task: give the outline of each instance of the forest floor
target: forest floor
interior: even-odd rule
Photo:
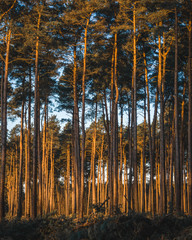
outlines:
[[[131,213],[133,214],[125,215],[120,214],[112,217],[105,217],[101,214],[93,215],[88,218],[85,218],[80,221],[74,218],[67,218],[64,216],[57,216],[49,215],[43,218],[34,220],[24,220],[19,221],[15,219],[10,221],[6,221],[0,224],[0,240],[39,240],[43,239],[60,240],[98,240],[122,240],[120,239],[142,240],[146,239],[163,240],[173,239],[178,240],[188,240],[192,239],[192,217],[184,216],[177,217],[173,215],[169,215],[162,217],[156,217],[152,219],[143,215]]]

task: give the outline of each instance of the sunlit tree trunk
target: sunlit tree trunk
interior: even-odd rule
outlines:
[[[28,178],[28,172],[29,168],[28,163],[29,165],[28,154],[28,141],[27,126],[27,120],[26,118],[27,110],[25,110],[25,129],[24,131],[25,135],[24,133],[25,139],[25,146],[24,144],[25,148],[25,217],[28,218],[27,209],[28,211],[27,207],[28,209],[28,195],[29,191]]]
[[[23,79],[22,94],[23,99],[22,100],[21,116],[21,120],[20,137],[20,152],[19,169],[19,189],[18,202],[17,217],[20,219],[22,216],[22,201],[23,185],[22,181],[23,171],[23,129],[24,113],[24,83],[25,79]]]
[[[181,107],[181,120],[180,137],[180,164],[181,170],[180,168],[181,174],[181,196],[184,196],[182,197],[181,198],[181,212],[184,212],[185,206],[185,175],[184,170],[185,172],[184,161],[184,109],[185,99],[186,83],[184,83],[183,90],[183,97]]]
[[[117,33],[115,33],[114,52],[114,77],[115,93],[115,100],[114,107],[112,112],[113,124],[113,129],[112,134],[113,132],[112,140],[113,158],[113,186],[114,190],[113,194],[114,198],[114,204],[113,202],[114,209],[117,209],[118,205],[118,149],[117,145],[118,131],[118,125],[117,116],[118,112],[117,107],[119,95],[119,92],[117,84]]]
[[[137,66],[136,57],[136,12],[135,5],[134,3],[133,18],[133,29],[134,33],[133,44],[133,83],[134,81],[133,88],[134,93],[133,98],[133,107],[134,117],[133,124],[134,122],[133,129],[133,162],[134,180],[134,202],[134,210],[137,211],[138,211],[138,196],[137,177],[137,90],[136,71],[136,64]]]
[[[80,199],[79,217],[82,218],[83,216],[83,208],[84,190],[84,171],[85,153],[85,122],[84,124],[85,118],[85,84],[86,66],[87,46],[87,32],[89,23],[89,19],[88,17],[86,24],[84,38],[84,51],[83,64],[83,68],[82,85],[82,116],[81,120],[82,126],[81,124],[82,130],[82,138],[81,161],[81,174]]]

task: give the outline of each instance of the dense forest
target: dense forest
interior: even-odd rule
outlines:
[[[93,213],[99,212],[107,216],[115,214],[133,212],[148,213],[152,216],[170,213],[192,215],[192,63],[192,35],[192,0],[142,0],[138,1],[128,0],[0,0],[0,39],[1,123],[0,214],[0,221],[14,217],[31,219],[51,213],[68,216],[75,216],[80,219]],[[59,121],[55,112],[63,114],[64,124]],[[20,122],[10,129],[10,120]]]

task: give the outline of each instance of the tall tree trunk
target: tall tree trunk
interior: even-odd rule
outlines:
[[[70,197],[70,144],[68,144],[67,147],[67,169],[66,182],[65,180],[66,186],[66,216],[70,215],[69,214],[69,209],[70,203],[69,205],[70,201],[69,203]]]
[[[158,80],[158,86],[160,97],[160,193],[161,191],[160,198],[160,214],[164,214],[166,212],[165,207],[166,209],[166,202],[165,197],[166,199],[165,193],[166,195],[165,184],[165,156],[164,137],[164,97],[163,90],[162,71],[162,62],[161,43],[161,37],[160,34],[158,38],[159,44],[159,61]],[[162,23],[160,23],[159,26],[162,26]]]
[[[176,211],[178,215],[181,211],[181,183],[180,176],[181,178],[180,169],[180,164],[179,145],[179,138],[178,119],[178,88],[177,84],[178,78],[178,27],[177,10],[175,7],[175,67],[174,86],[174,103],[175,121],[175,151],[176,155],[175,162],[175,182],[176,200]]]
[[[113,161],[113,130],[114,132],[113,123],[114,99],[114,48],[113,50],[112,56],[111,69],[111,88],[110,105],[110,112],[111,110],[110,119],[110,152],[109,150],[110,155],[108,163],[108,193],[109,197],[108,212],[110,214],[112,214],[113,202],[113,181],[112,177]],[[106,106],[108,105],[106,104],[105,104]]]
[[[84,50],[83,67],[82,85],[82,120],[81,118],[82,126],[82,145],[81,162],[81,175],[80,200],[79,218],[82,218],[83,216],[83,209],[84,191],[84,171],[85,153],[85,84],[86,66],[87,46],[87,33],[89,21],[89,19],[88,17],[86,24],[84,38]]]
[[[37,117],[38,121],[38,131],[37,140],[37,144],[38,150],[37,148],[38,154],[38,190],[39,188],[38,192],[38,196],[39,210],[39,215],[42,216],[42,209],[43,205],[42,198],[42,164],[41,151],[40,144],[41,146],[40,139],[41,141],[40,136],[40,104],[39,87],[39,74],[38,77],[38,89],[37,93],[38,103],[38,109],[37,113],[38,113]]]
[[[192,89],[191,70],[191,38],[192,26],[191,21],[192,23],[191,16],[192,15],[190,12],[190,17],[188,29],[189,31],[189,41],[188,66],[188,88],[189,96],[188,115],[188,160],[189,178],[188,184],[189,190],[189,200],[188,204],[189,208],[188,211],[191,216],[192,212],[192,118],[192,98],[191,93],[192,95]]]
[[[46,121],[47,103],[47,99],[46,99],[44,107],[44,119],[43,130],[42,147],[42,201],[46,201],[46,156],[47,152],[46,145],[47,135],[47,131],[46,127],[47,127]],[[46,212],[45,211],[45,207],[44,205],[42,211]]]
[[[23,170],[23,128],[24,112],[24,83],[25,79],[23,79],[22,90],[23,91],[22,94],[23,99],[22,100],[21,117],[21,121],[20,138],[20,155],[19,172],[19,189],[18,202],[17,217],[20,219],[22,216],[22,198],[23,186],[22,182]]]
[[[80,193],[79,195],[80,187],[80,175],[81,171],[80,166],[80,152],[79,133],[79,111],[78,107],[77,88],[77,68],[76,49],[76,44],[74,47],[74,59],[73,78],[73,88],[74,108],[74,150],[73,175],[74,179],[73,184],[74,182],[73,193],[73,213],[74,213],[79,210],[79,203]]]
[[[28,142],[28,158],[27,173],[27,184],[28,188],[26,189],[27,193],[27,216],[29,219],[30,215],[30,204],[31,200],[30,195],[31,186],[30,182],[31,178],[30,169],[31,151],[31,65],[29,68],[29,94],[28,111]]]
[[[34,101],[35,101],[34,106],[34,128],[33,147],[33,187],[32,206],[32,219],[35,219],[37,215],[37,174],[38,156],[38,139],[39,133],[38,135],[39,130],[38,127],[39,129],[38,108],[39,104],[38,93],[39,86],[38,77],[38,69],[39,51],[39,36],[37,36],[36,41],[35,60],[35,82]],[[37,30],[39,30],[41,18],[41,13],[39,13],[37,26]]]
[[[75,179],[76,174],[75,167],[76,163],[75,154],[75,139],[74,134],[75,136],[74,121],[74,112],[73,110],[73,115],[72,132],[72,170],[71,168],[72,174],[71,180],[72,188],[72,214],[74,215],[76,212],[76,177]]]
[[[1,90],[2,95],[1,100],[1,113],[2,117],[1,126],[1,143],[2,147],[1,154],[1,159],[0,186],[0,222],[2,221],[5,215],[5,210],[4,195],[5,179],[5,175],[6,155],[7,135],[7,92],[8,72],[9,56],[10,44],[11,34],[11,30],[9,29],[7,34],[6,41],[7,46],[6,47],[5,69],[4,78],[2,76],[2,82],[1,86],[3,87]]]
[[[118,190],[119,194],[118,193],[119,204],[121,205],[123,204],[122,200],[122,196],[124,198],[122,194],[123,194],[122,176],[123,162],[123,106],[121,106],[121,118],[120,133],[120,137],[119,135],[120,141],[120,147],[119,145],[120,151],[120,161],[119,176],[119,181],[118,186],[119,186]]]
[[[142,206],[141,210],[144,214],[145,210],[145,173],[146,175],[145,166],[145,161],[146,155],[145,151],[146,147],[146,91],[145,89],[144,105],[144,128],[143,145],[143,155],[141,160],[142,164],[142,169],[141,186],[142,191],[141,199],[142,201],[141,208]],[[153,215],[153,198],[151,198],[151,209]]]
[[[152,143],[151,128],[150,111],[150,95],[149,91],[148,74],[147,63],[145,53],[144,51],[143,55],[144,59],[145,71],[145,84],[147,91],[147,99],[148,117],[148,122],[149,140],[149,150],[150,168],[150,187],[151,195],[150,193],[151,199],[151,210],[153,216],[154,214],[154,179],[153,181],[154,176],[154,172],[152,148]]]
[[[180,160],[181,182],[181,195],[184,197],[181,197],[181,212],[184,212],[185,210],[185,189],[182,188],[185,187],[185,176],[184,159],[184,112],[185,96],[186,86],[186,82],[184,82],[183,91],[183,96],[181,108],[181,121],[180,138]]]
[[[118,207],[118,152],[117,141],[118,135],[117,137],[118,132],[118,128],[117,115],[118,114],[117,109],[118,100],[119,96],[119,92],[117,84],[117,33],[115,33],[114,52],[114,80],[116,96],[115,97],[115,101],[113,109],[113,116],[112,114],[113,122],[113,134],[112,138],[113,160],[113,172],[114,176],[113,177],[114,181],[113,182],[114,186],[114,190],[113,194],[114,198],[114,202],[113,204],[115,211]]]
[[[91,189],[91,184],[93,171],[92,170],[93,167],[92,166],[93,162],[91,160],[90,174],[88,182],[88,195],[87,199],[88,197],[87,204],[87,217],[89,214],[90,201]]]
[[[96,103],[95,118],[95,124],[93,132],[92,148],[91,160],[92,164],[92,170],[91,168],[92,174],[92,203],[93,205],[97,203],[96,198],[96,191],[95,176],[95,161],[96,145],[96,139],[97,123],[97,101]]]
[[[131,209],[132,191],[133,193],[132,188],[133,190],[132,185],[132,169],[133,165],[132,158],[132,134],[133,118],[133,107],[131,111],[130,109],[131,109],[129,105],[129,99],[128,101],[128,113],[129,111],[128,120],[128,136],[129,152],[129,175],[128,198],[128,211],[132,210]],[[132,87],[131,96],[132,94],[131,98],[132,106],[133,104],[133,78],[132,80]]]
[[[25,143],[24,142],[25,150],[25,218],[28,218],[27,214],[28,200],[28,192],[29,188],[27,179],[28,175],[28,168],[29,170],[28,165],[29,161],[28,160],[28,142],[27,127],[27,116],[26,118],[27,112],[27,107],[25,107],[25,115],[24,113],[25,119],[25,124],[24,135],[25,141],[24,139]]]
[[[134,92],[133,107],[134,117],[133,124],[134,122],[133,131],[133,162],[134,180],[134,210],[137,211],[138,211],[138,195],[137,176],[137,90],[136,71],[136,31],[136,12],[135,5],[134,3],[133,18],[133,28],[134,32],[133,45],[133,73],[134,89],[133,87]]]
[[[126,213],[128,209],[127,206],[127,189],[128,191],[127,187],[128,185],[127,170],[127,162],[125,150],[125,145],[124,145],[122,150],[123,154],[124,161],[123,166],[124,164],[124,177],[123,192],[123,212],[125,212]]]
[[[54,198],[55,193],[54,190],[54,161],[53,146],[53,133],[51,133],[51,137],[50,156],[51,163],[50,176],[50,212],[53,212],[54,210],[55,201]]]

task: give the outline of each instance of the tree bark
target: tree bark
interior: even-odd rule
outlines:
[[[180,168],[180,164],[179,145],[179,140],[178,115],[178,88],[177,84],[178,78],[178,23],[177,14],[177,10],[175,7],[175,67],[174,86],[174,103],[175,121],[175,151],[176,155],[175,162],[175,174],[176,172],[175,178],[175,182],[176,200],[176,211],[178,215],[181,211],[181,182],[180,177],[181,179]]]
[[[154,165],[153,161],[152,146],[151,126],[150,113],[150,95],[149,91],[148,74],[147,63],[145,53],[144,51],[143,55],[144,59],[145,71],[145,84],[147,91],[147,99],[148,117],[148,122],[149,140],[149,150],[150,168],[150,187],[151,195],[150,193],[151,199],[151,210],[153,216],[154,214],[154,182],[153,177],[154,179]]]
[[[1,154],[1,159],[0,186],[0,222],[4,219],[5,213],[5,201],[4,197],[5,189],[5,175],[6,157],[7,137],[7,93],[8,75],[9,55],[10,48],[11,30],[9,29],[7,33],[6,42],[6,53],[5,64],[5,68],[4,79],[2,76],[2,85],[1,83],[2,88],[1,91],[2,95],[1,100],[2,98],[1,107],[2,120],[1,123],[1,143],[2,147]]]
[[[133,51],[133,75],[134,89],[133,87],[134,92],[133,107],[134,117],[133,124],[134,122],[133,129],[133,162],[134,180],[134,209],[137,213],[138,209],[138,195],[137,176],[137,89],[136,70],[136,65],[137,67],[136,58],[136,12],[135,5],[134,3],[133,18],[133,29],[134,33],[133,44],[134,53]]]
[[[166,192],[165,187],[165,156],[164,137],[164,96],[163,91],[162,72],[162,63],[161,42],[161,38],[160,33],[158,39],[159,43],[159,47],[158,45],[159,53],[159,61],[158,80],[158,86],[160,97],[160,193],[161,191],[160,198],[160,213],[161,215],[165,213],[166,212],[165,207],[166,209],[166,202],[165,197]],[[162,26],[162,23],[160,23],[159,26]]]
[[[22,95],[23,99],[22,100],[21,117],[21,121],[20,136],[20,155],[19,172],[19,190],[18,201],[17,218],[19,218],[19,220],[22,216],[22,198],[23,186],[22,182],[23,170],[23,128],[24,112],[24,83],[25,79],[23,79],[22,89],[23,89]]]
[[[30,204],[31,200],[30,195],[31,186],[30,182],[31,178],[30,169],[31,151],[31,67],[29,67],[29,94],[28,111],[28,137],[27,141],[28,149],[28,156],[27,173],[27,185],[28,187],[26,188],[27,200],[27,211],[26,215],[29,219],[30,215]]]
[[[118,130],[117,113],[118,115],[117,108],[118,100],[119,96],[119,92],[117,84],[117,33],[115,33],[114,52],[114,75],[115,93],[116,93],[114,106],[113,111],[113,117],[112,115],[113,121],[113,132],[112,141],[113,147],[112,145],[113,153],[113,169],[114,177],[113,175],[114,181],[113,180],[114,187],[113,191],[114,190],[113,194],[114,198],[114,204],[113,202],[114,209],[115,211],[118,207],[118,148],[117,146]]]
[[[190,17],[188,29],[189,31],[189,37],[188,41],[189,41],[188,66],[188,89],[189,95],[188,114],[188,163],[189,179],[188,184],[189,194],[189,198],[188,205],[189,207],[188,212],[191,216],[192,212],[192,118],[191,120],[192,112],[192,95],[191,97],[192,92],[192,88],[191,71],[191,34],[192,30],[191,17],[192,14],[190,12]]]
[[[33,147],[33,187],[32,206],[32,219],[35,219],[37,215],[37,174],[38,156],[38,139],[39,133],[38,135],[39,129],[39,122],[38,115],[39,117],[38,110],[39,103],[38,94],[39,89],[38,74],[38,70],[39,52],[39,36],[37,36],[36,41],[35,60],[35,84],[34,99],[35,103],[34,108],[34,128]],[[39,30],[41,18],[41,14],[39,12],[37,27],[37,31]]]
[[[84,171],[85,153],[85,84],[86,66],[87,46],[87,33],[89,21],[89,19],[88,17],[86,24],[84,38],[84,50],[83,67],[82,85],[82,120],[81,118],[82,126],[82,141],[81,146],[82,144],[81,164],[81,175],[80,200],[79,218],[82,218],[83,216],[83,209],[84,191]]]

